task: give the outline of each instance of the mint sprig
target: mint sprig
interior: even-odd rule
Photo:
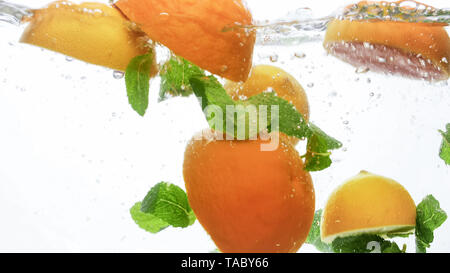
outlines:
[[[192,88],[190,85],[189,80],[192,76],[197,75],[204,76],[205,72],[197,66],[188,61],[181,57],[176,56],[172,56],[163,66],[160,72],[161,84],[160,86],[159,101],[163,101],[172,96],[183,96],[185,97],[191,95],[193,92]]]
[[[196,219],[195,215],[190,206],[185,192],[179,186],[165,182],[160,182],[153,187],[148,193],[142,202],[137,202],[130,210],[131,216],[138,226],[151,233],[156,233],[169,226],[185,228],[193,224]]]
[[[440,158],[448,165],[450,165],[450,123],[446,125],[446,132],[439,130],[439,131],[442,135],[443,139],[440,150]]]
[[[431,195],[427,195],[417,207],[416,226],[415,234],[416,236],[416,252],[421,253],[425,253],[427,248],[429,248],[434,239],[434,230],[441,226],[445,222],[447,218],[447,214],[440,207],[439,202]]]
[[[301,139],[308,138],[305,169],[309,171],[320,171],[330,166],[331,162],[330,156],[331,154],[330,150],[339,149],[342,145],[340,142],[326,134],[316,126],[311,123],[306,122],[303,117],[295,108],[291,103],[279,97],[273,92],[266,92],[253,96],[246,100],[239,101],[235,101],[229,96],[224,88],[214,76],[204,77],[195,76],[190,79],[190,83],[194,93],[198,98],[210,126],[214,129],[225,133],[237,139],[248,139],[252,137],[263,129],[270,131],[279,131],[284,133],[289,136],[293,136]],[[261,123],[259,115],[262,107],[266,111],[267,115],[265,124]],[[221,115],[221,119],[217,119],[217,115]],[[217,125],[217,120],[223,121]],[[244,132],[238,128],[245,128]],[[277,119],[278,123],[273,123]],[[277,113],[272,111],[276,109]],[[250,113],[252,112],[256,113],[256,115]]]
[[[125,74],[125,80],[127,92],[128,100],[133,109],[140,115],[144,116],[147,109],[149,100],[148,101],[149,91],[150,71],[152,67],[154,55],[151,49],[150,52],[141,56],[137,56],[132,59],[127,67]]]

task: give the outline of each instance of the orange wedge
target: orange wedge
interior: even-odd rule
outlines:
[[[357,67],[363,67],[375,71],[431,81],[445,80],[449,78],[450,70],[450,38],[443,26],[434,24],[409,23],[389,21],[365,21],[333,20],[328,26],[324,42],[325,49],[331,54]]]
[[[252,16],[241,0],[119,0],[115,5],[132,21],[136,23],[151,39],[165,45],[175,53],[208,71],[234,81],[246,81],[252,64],[253,49],[256,33],[241,26],[252,25]]]
[[[27,19],[29,23],[21,38],[21,42],[43,47],[90,63],[107,67],[117,70],[124,71],[133,57],[147,53],[150,47],[147,43],[148,39],[145,34],[132,28],[132,24],[116,8],[100,3],[89,3],[75,4],[68,1],[57,1],[50,4],[45,8],[33,11],[33,16]],[[153,71],[156,72],[156,62]]]

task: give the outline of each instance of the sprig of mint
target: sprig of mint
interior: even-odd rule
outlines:
[[[185,228],[193,224],[196,219],[195,215],[190,206],[185,192],[179,186],[165,182],[160,182],[153,187],[148,193],[142,202],[137,202],[130,210],[131,216],[138,226],[147,231],[152,233],[156,233],[169,226]]]
[[[439,131],[442,135],[443,139],[440,150],[440,156],[443,161],[448,165],[450,165],[450,123],[446,125],[446,132],[444,132],[440,130]]]
[[[191,77],[197,75],[204,76],[205,72],[197,66],[188,61],[181,57],[176,56],[172,56],[163,66],[160,72],[161,84],[160,86],[159,101],[165,100],[171,96],[187,96],[192,95],[193,91],[190,85],[189,80]]]
[[[318,210],[315,214],[312,226],[306,241],[307,244],[314,245],[318,250],[322,252],[345,253],[369,253],[373,252],[386,253],[403,253],[406,249],[400,249],[396,243],[384,239],[378,235],[372,234],[363,234],[341,238],[337,238],[330,244],[325,243],[321,240],[320,225],[322,214],[322,210]]]
[[[331,162],[330,155],[330,150],[339,149],[342,145],[340,142],[326,134],[316,126],[311,123],[306,122],[303,117],[290,102],[276,96],[275,92],[266,92],[253,96],[246,100],[240,101],[235,101],[228,95],[226,91],[217,79],[213,76],[193,76],[189,81],[194,93],[200,101],[203,110],[211,128],[228,134],[232,136],[236,139],[249,139],[263,129],[268,129],[268,131],[279,131],[284,133],[289,136],[294,136],[301,139],[308,138],[305,169],[309,171],[320,171],[330,166]],[[266,110],[267,114],[266,124],[261,124],[259,114],[262,106]],[[216,115],[221,114],[223,123],[216,125]],[[244,123],[245,132],[241,132],[238,125]],[[230,113],[229,108],[232,107],[233,111]],[[278,113],[273,111],[273,109],[278,109]],[[257,115],[251,115],[252,110]],[[278,124],[273,123],[277,120]],[[226,126],[232,124],[235,126]],[[279,119],[275,119],[276,115]]]
[[[416,226],[415,234],[416,236],[416,252],[421,253],[426,253],[426,249],[429,248],[434,239],[434,230],[441,226],[445,222],[447,218],[447,214],[441,209],[439,202],[431,195],[427,195],[417,207]]]
[[[154,55],[152,50],[150,50],[149,53],[139,56],[137,56],[132,59],[127,67],[125,74],[125,80],[127,92],[128,100],[133,109],[140,115],[144,116],[146,111],[148,107],[149,87],[150,75],[150,71],[152,67]]]
[[[340,238],[336,238],[331,244],[326,244],[321,239],[320,228],[322,213],[322,209],[315,212],[313,223],[305,243],[313,245],[321,252],[350,253],[367,253],[371,252],[392,253],[403,253],[407,250],[405,245],[401,250],[395,242],[385,240],[381,235],[391,238],[396,237],[407,237],[413,233],[399,233],[377,234],[364,234]],[[447,215],[440,207],[439,203],[432,195],[428,195],[423,200],[416,208],[416,225],[415,229],[416,249],[416,253],[424,253],[433,241],[434,237],[433,232],[446,221]]]

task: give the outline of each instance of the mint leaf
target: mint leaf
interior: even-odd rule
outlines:
[[[342,147],[342,144],[340,142],[324,133],[322,130],[313,124],[310,124],[309,129],[309,134],[307,144],[307,152],[305,156],[305,169],[309,171],[319,171],[328,168],[332,163],[329,150],[337,149]]]
[[[322,213],[322,210],[319,210],[315,212],[313,223],[305,243],[313,245],[320,251],[323,252],[333,252],[333,251],[330,245],[325,243],[321,241],[320,225]]]
[[[183,58],[175,56],[172,56],[163,66],[160,72],[161,81],[159,97],[159,101],[162,101],[166,99],[170,96],[190,96],[193,92],[191,85],[190,87],[189,79],[194,76],[204,76],[205,72],[197,66],[188,61]]]
[[[331,245],[334,253],[404,253],[398,246],[395,242],[388,241],[377,235],[371,234],[361,234],[361,235],[339,238],[341,237],[336,238]]]
[[[128,100],[133,109],[140,115],[143,117],[148,107],[149,86],[150,76],[150,71],[152,66],[154,54],[151,50],[149,53],[139,56],[134,57],[130,62],[126,69],[125,78]]]
[[[142,202],[141,211],[145,213],[154,215],[162,220],[175,227],[186,227],[193,224],[195,220],[194,214],[188,202],[186,193],[178,186],[165,182],[161,182],[154,186],[148,193]]]
[[[340,142],[326,134],[316,126],[305,121],[301,115],[290,102],[276,96],[274,92],[266,92],[253,96],[246,100],[240,101],[234,101],[214,76],[205,77],[193,76],[190,81],[193,91],[200,101],[210,127],[217,131],[224,132],[236,139],[248,139],[265,129],[269,131],[279,131],[284,133],[289,136],[294,136],[301,139],[308,138],[308,153],[305,155],[306,159],[305,169],[309,171],[317,171],[322,170],[330,166],[331,162],[330,155],[330,150],[337,149],[343,145]],[[260,114],[265,113],[260,110],[265,110],[267,117],[260,120]],[[274,111],[277,111],[278,120]],[[264,124],[259,123],[265,120]]]
[[[227,112],[227,106],[235,107],[236,103],[226,92],[223,87],[213,75],[208,77],[192,77],[190,81],[193,91],[199,100],[208,122],[211,128],[218,131],[225,132],[233,136],[235,135],[235,127],[232,128],[227,131],[226,124],[230,124],[234,119],[234,114]],[[217,120],[221,123],[216,123],[217,115],[221,115]],[[222,116],[224,112],[227,116]],[[237,126],[236,122],[235,126]]]
[[[444,161],[447,165],[450,165],[450,123],[446,125],[446,132],[444,132],[440,130],[439,132],[442,134],[443,138],[443,139],[440,150],[440,156]]]
[[[294,136],[300,138],[304,138],[308,135],[309,129],[308,124],[303,117],[290,102],[279,97],[277,97],[275,92],[265,92],[251,97],[247,100],[242,102],[247,105],[252,104],[260,106],[267,106],[268,116],[268,124],[272,125],[269,131],[274,131],[278,130],[290,136]],[[278,128],[274,128],[274,124],[271,124],[272,119],[271,117],[272,113],[271,108],[273,106],[277,106],[279,110],[278,117],[279,123]]]
[[[417,207],[416,226],[415,235],[416,233],[416,252],[421,253],[425,253],[427,248],[429,248],[434,239],[434,235],[433,232],[447,220],[447,214],[440,207],[439,202],[431,195],[427,195]]]
[[[139,227],[151,233],[157,233],[167,227],[169,224],[157,217],[151,214],[145,213],[141,211],[141,202],[137,202],[130,210],[130,215],[131,213],[132,218]]]

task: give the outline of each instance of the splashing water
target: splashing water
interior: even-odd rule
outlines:
[[[23,17],[25,16],[29,16],[33,15],[29,8],[19,5],[6,2],[2,0],[0,0],[0,22],[4,22],[9,23],[15,25],[19,25],[21,22]]]
[[[237,27],[241,27],[258,30],[257,45],[287,45],[298,44],[304,42],[321,40],[329,22],[334,19],[345,20],[373,20],[394,21],[401,22],[438,24],[446,27],[450,22],[450,8],[434,8],[425,4],[409,0],[404,0],[396,2],[384,2],[372,3],[364,1],[339,9],[332,14],[328,16],[320,18],[313,18],[310,8],[301,8],[295,11],[294,17],[290,13],[284,18],[304,18],[301,20],[293,20],[279,19],[272,22],[257,22],[253,25],[249,26],[236,26],[223,28],[225,32]]]

